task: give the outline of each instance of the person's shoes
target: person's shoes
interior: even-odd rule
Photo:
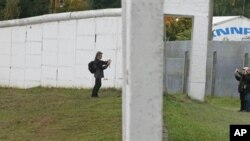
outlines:
[[[91,95],[91,97],[98,98],[100,96],[96,95]]]
[[[246,110],[240,110],[237,112],[246,112]]]

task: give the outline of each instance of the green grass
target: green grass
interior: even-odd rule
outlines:
[[[100,98],[90,98],[91,90],[80,89],[46,88],[36,88],[24,90],[22,89],[16,89],[0,88],[0,141],[122,141],[121,128],[121,91],[113,89],[101,89],[100,94]],[[239,108],[239,99],[226,97],[221,98],[215,97],[206,97],[206,101],[203,103],[191,100],[185,95],[178,94],[164,96],[164,121],[165,125],[168,129],[169,141],[229,141],[229,124],[250,124],[250,113],[237,112]]]
[[[89,96],[91,92],[90,90],[64,89],[54,89],[36,88],[24,90],[14,89],[0,88],[0,141],[121,141],[121,98],[119,96],[121,92],[115,89],[101,90],[100,94],[100,98],[92,98]]]
[[[164,97],[164,117],[165,125],[167,126],[168,130],[169,137],[169,141],[229,141],[229,124],[250,124],[250,113],[242,112],[237,112],[240,106],[239,104],[240,102],[238,98],[231,98],[227,97],[219,98],[206,97],[205,103],[198,102],[190,99],[185,95],[168,95]]]

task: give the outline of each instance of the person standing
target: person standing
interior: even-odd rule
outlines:
[[[240,70],[237,69],[235,70],[234,75],[236,80],[239,81],[238,87],[238,91],[240,95],[240,102],[241,106],[240,104],[240,109],[239,111],[241,112],[246,110],[245,99],[245,86],[246,88],[243,78],[243,76],[245,72],[245,69],[244,68]]]
[[[243,80],[245,83],[245,97],[244,95],[245,103],[245,110],[248,112],[250,112],[250,68],[246,68],[245,74],[243,76]]]
[[[102,60],[102,55],[103,53],[99,51],[96,54],[95,58],[94,63],[96,70],[94,74],[95,80],[95,84],[92,91],[91,97],[98,97],[98,93],[100,88],[101,88],[102,82],[101,84],[101,80],[104,76],[104,70],[110,65],[111,61],[110,59],[107,61],[102,61],[101,58]]]

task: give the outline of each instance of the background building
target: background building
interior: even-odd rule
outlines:
[[[213,18],[213,40],[218,41],[243,41],[250,40],[250,19],[247,18],[242,16],[216,16],[214,17]]]

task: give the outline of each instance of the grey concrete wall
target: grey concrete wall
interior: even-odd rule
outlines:
[[[248,66],[250,49],[250,42],[221,42],[211,41],[208,45],[207,61],[206,74],[206,95],[225,96],[238,96],[237,87],[238,84],[234,77],[233,73],[236,68],[240,68],[244,66]],[[165,73],[165,90],[169,93],[186,93],[187,83],[188,79],[189,61],[190,50],[192,45],[191,41],[181,41],[179,42],[167,42],[165,45]]]

